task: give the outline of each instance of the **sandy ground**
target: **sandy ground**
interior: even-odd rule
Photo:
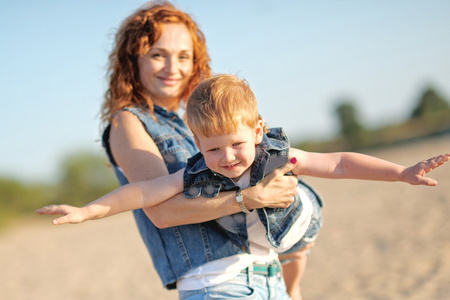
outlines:
[[[419,187],[398,183],[379,183],[350,180],[330,180],[306,178],[322,195],[327,203],[323,210],[325,225],[310,256],[302,284],[304,299],[414,299],[450,299],[450,164],[431,173],[432,177],[439,181],[439,187]],[[94,221],[78,225],[53,226],[47,216],[25,221],[0,233],[0,299],[16,300],[27,299],[65,300],[80,299],[177,299],[177,292],[164,290],[138,233],[131,214],[127,213],[100,221]],[[407,165],[440,153],[450,152],[450,135],[407,144],[371,152],[370,154]]]

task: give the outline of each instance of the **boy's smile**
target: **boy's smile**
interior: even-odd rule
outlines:
[[[237,181],[247,169],[251,167],[255,158],[255,146],[261,142],[263,128],[259,125],[254,129],[242,124],[237,128],[236,133],[221,135],[207,137],[202,135],[196,135],[196,142],[200,150],[203,155],[208,168],[215,172],[223,175]]]

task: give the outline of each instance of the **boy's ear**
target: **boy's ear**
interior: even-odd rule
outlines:
[[[264,131],[264,122],[261,120],[259,120],[255,129],[255,143],[256,145],[260,143],[261,143]]]

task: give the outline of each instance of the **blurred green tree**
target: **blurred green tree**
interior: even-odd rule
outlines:
[[[78,153],[68,156],[63,162],[61,168],[61,175],[57,187],[57,194],[58,196],[57,203],[65,203],[78,206],[86,204],[107,193],[118,187],[117,181],[111,168],[108,168],[108,164],[104,156],[90,153]]]
[[[56,184],[30,183],[24,183],[18,180],[7,178],[0,178],[0,228],[6,225],[13,219],[21,216],[33,214],[36,209],[43,206],[51,204],[63,203],[80,206],[88,203],[113,190],[119,186],[111,168],[108,167],[105,156],[86,152],[69,155],[61,164],[59,180]]]
[[[411,118],[425,118],[435,114],[436,113],[444,111],[450,109],[449,104],[434,88],[428,86],[423,92],[419,98],[417,106],[414,109],[412,113]]]
[[[6,178],[0,178],[0,227],[6,224],[16,217],[34,212],[36,208],[47,204],[52,195],[53,187],[45,184],[26,184],[14,179]]]
[[[358,114],[357,110],[351,101],[347,100],[342,100],[336,107],[336,112],[340,125],[340,133],[346,142],[349,150],[357,149],[363,147],[367,144],[368,140],[368,132],[359,120]]]

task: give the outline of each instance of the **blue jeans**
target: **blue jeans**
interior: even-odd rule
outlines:
[[[281,275],[269,277],[264,275],[254,274],[251,272],[248,274],[240,274],[232,279],[217,285],[197,290],[183,291],[179,291],[179,300],[193,300],[216,299],[231,299],[264,300],[272,299],[281,300],[287,300],[291,299],[287,293],[285,283]]]

